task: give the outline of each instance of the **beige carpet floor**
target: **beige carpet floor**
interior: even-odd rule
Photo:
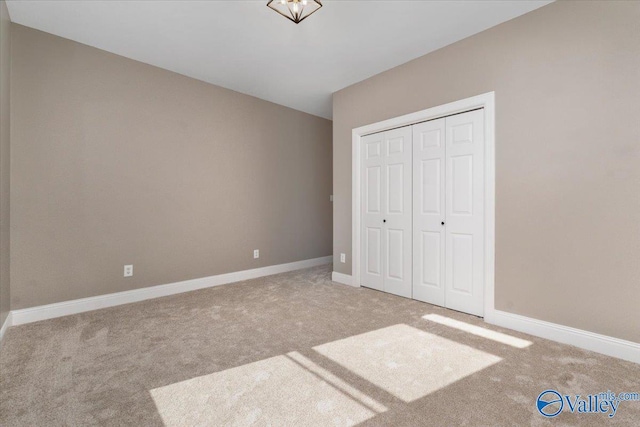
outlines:
[[[355,426],[497,426],[640,425],[640,402],[621,402],[613,419],[601,414],[576,414],[565,411],[549,420],[538,413],[535,400],[542,391],[553,388],[565,394],[594,394],[609,390],[616,392],[640,392],[640,365],[623,361],[485,324],[480,318],[371,290],[346,286],[330,282],[330,265],[10,328],[0,351],[0,426],[255,426]]]

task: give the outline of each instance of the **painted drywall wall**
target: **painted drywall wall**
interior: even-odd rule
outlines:
[[[0,1],[0,326],[4,324],[10,310],[10,242],[9,238],[10,226],[10,206],[9,202],[10,190],[10,51],[11,47],[10,38],[11,24],[5,1]]]
[[[332,125],[330,121],[166,71],[16,24],[12,25],[12,119],[11,232],[12,310],[62,301],[330,255],[332,248],[332,205],[329,198],[332,186]],[[134,277],[123,278],[123,265],[134,264]],[[253,260],[253,249],[260,249],[260,259]]]
[[[334,270],[351,275],[351,132],[353,128],[495,90],[496,109],[496,309],[638,342],[640,338],[640,128],[640,2],[557,2],[334,93]],[[339,263],[339,253],[347,253],[347,263]]]

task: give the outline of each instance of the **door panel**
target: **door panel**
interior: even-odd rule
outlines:
[[[419,164],[419,183],[422,187],[421,201],[422,207],[420,214],[430,214],[441,215],[441,196],[443,183],[441,179],[442,171],[442,159],[436,158],[437,159],[422,160]]]
[[[445,118],[445,134],[446,138],[445,155],[446,160],[445,187],[446,224],[445,229],[446,238],[445,243],[445,306],[450,308],[479,316],[483,316],[484,294],[484,166],[484,113],[482,109]]]
[[[445,244],[444,227],[442,223],[445,219],[444,207],[445,203],[444,189],[445,169],[445,119],[439,119],[412,126],[413,140],[413,163],[414,167],[413,186],[413,298],[419,300],[443,306],[445,305],[444,275],[445,266],[444,262]]]
[[[387,165],[387,185],[388,205],[387,214],[403,214],[405,209],[404,202],[404,193],[403,189],[404,185],[404,164],[400,163],[396,164]]]
[[[436,232],[422,231],[422,237],[420,250],[423,258],[419,259],[422,276],[419,285],[424,286],[429,286],[437,288],[442,292],[442,283],[441,279],[443,271],[441,267],[442,261],[444,255],[441,250],[443,243],[443,237],[441,232]]]
[[[375,139],[368,142],[365,142],[366,150],[365,149],[366,155],[366,159],[371,159],[376,157],[380,157],[382,150],[381,148],[382,144],[382,140],[381,138],[379,139]]]
[[[412,131],[410,126],[402,128],[391,130],[384,133],[385,143],[387,147],[386,170],[386,189],[385,196],[388,201],[386,205],[387,209],[384,215],[383,227],[387,230],[387,237],[383,243],[386,263],[382,266],[385,273],[383,286],[385,291],[391,293],[405,297],[412,298],[412,261],[411,257],[412,227]]]
[[[380,228],[374,228],[368,227],[366,231],[365,242],[366,272],[369,274],[381,277],[382,273],[381,250],[382,245],[381,244],[382,233]]]
[[[388,150],[387,155],[390,155],[404,152],[405,139],[405,135],[395,135],[387,137],[387,144]],[[387,132],[387,135],[390,135],[396,131]]]
[[[387,229],[387,266],[388,266],[386,279],[393,279],[402,280],[404,276],[403,266],[404,248],[403,242],[404,238],[404,230]]]
[[[366,173],[367,177],[366,182],[366,190],[367,194],[366,201],[366,213],[381,213],[380,205],[381,193],[381,166],[371,166],[366,169]]]
[[[361,226],[362,245],[360,258],[362,285],[374,289],[383,290],[383,242],[385,238],[382,227],[383,211],[385,204],[385,194],[383,187],[385,181],[384,174],[384,158],[383,153],[385,153],[384,138],[383,134],[376,134],[363,137],[362,141],[364,148],[362,163],[363,174],[361,195],[362,199]]]
[[[473,291],[472,287],[473,281],[473,235],[465,234],[451,233],[450,237],[451,247],[451,269],[452,273],[451,282],[451,291],[472,295]]]
[[[451,157],[450,163],[452,168],[451,175],[451,201],[452,199],[451,210],[452,214],[459,215],[472,215],[473,197],[473,155],[463,155],[459,156]]]

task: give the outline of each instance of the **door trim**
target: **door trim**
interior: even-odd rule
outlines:
[[[352,286],[360,286],[361,282],[360,278],[361,218],[360,212],[361,206],[361,167],[360,163],[361,149],[361,138],[366,135],[435,119],[480,108],[484,108],[485,128],[485,175],[485,201],[484,224],[485,237],[484,274],[484,316],[490,316],[495,310],[494,300],[495,294],[495,123],[495,92],[489,92],[483,94],[375,123],[352,129]]]

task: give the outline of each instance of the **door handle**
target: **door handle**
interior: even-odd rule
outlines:
[[[386,219],[383,219],[383,222],[386,223]]]
[[[441,225],[445,225],[445,224],[444,220],[442,223],[441,221]]]

